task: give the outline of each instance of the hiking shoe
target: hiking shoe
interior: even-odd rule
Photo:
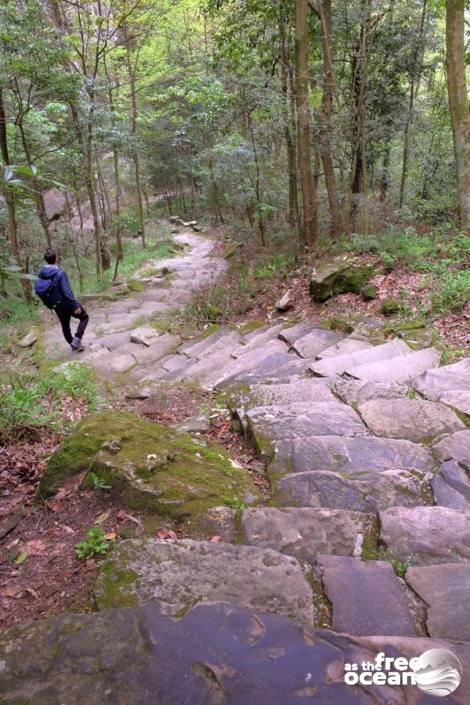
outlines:
[[[74,337],[71,344],[71,348],[72,352],[80,352],[84,351],[85,348],[82,344],[81,339]]]

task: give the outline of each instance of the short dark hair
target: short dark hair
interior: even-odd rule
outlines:
[[[44,252],[44,257],[45,261],[49,264],[56,264],[57,254],[55,250],[51,248],[49,248]]]

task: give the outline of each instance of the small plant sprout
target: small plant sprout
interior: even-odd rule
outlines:
[[[113,542],[113,539],[108,539],[100,526],[95,526],[88,531],[87,538],[76,544],[75,549],[77,557],[82,560],[106,555],[110,548]]]

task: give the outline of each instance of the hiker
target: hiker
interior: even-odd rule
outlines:
[[[44,254],[46,265],[39,271],[35,286],[35,292],[48,308],[55,311],[61,323],[64,338],[70,346],[73,352],[80,352],[84,350],[82,339],[89,320],[88,314],[75,297],[69,283],[67,275],[57,264],[57,253],[49,247]],[[75,336],[71,333],[70,325],[71,317],[77,318],[79,322]]]

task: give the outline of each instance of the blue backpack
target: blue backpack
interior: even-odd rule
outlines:
[[[58,277],[57,275],[51,278],[43,279],[38,277],[35,282],[34,288],[37,295],[48,308],[51,309],[61,301],[60,288],[58,285]]]

